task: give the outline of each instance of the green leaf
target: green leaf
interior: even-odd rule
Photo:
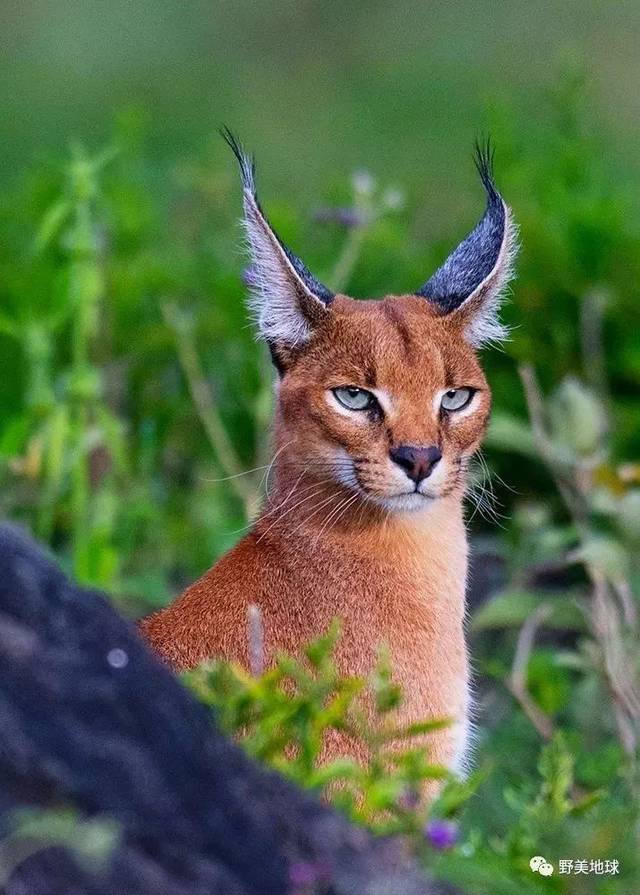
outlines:
[[[409,740],[415,737],[438,731],[449,727],[454,719],[448,718],[442,719],[421,721],[396,729],[386,732],[383,736],[383,742],[389,742],[404,740]]]
[[[449,817],[459,810],[475,793],[478,789],[488,778],[492,769],[488,764],[471,774],[465,779],[450,777],[444,788],[432,807],[431,812],[432,816]]]
[[[548,603],[550,611],[544,621],[544,626],[552,628],[582,631],[587,630],[587,625],[583,614],[575,600],[564,594],[548,594],[540,595],[534,592],[524,591],[505,591],[494,596],[477,610],[471,621],[471,630],[478,631],[515,627],[520,627],[542,602]]]
[[[26,415],[21,415],[13,418],[4,424],[0,436],[0,457],[9,458],[15,457],[22,453],[25,448],[30,428],[30,421]]]
[[[590,389],[574,377],[566,377],[554,393],[549,402],[549,413],[554,441],[561,443],[581,457],[591,456],[601,448],[604,435],[606,431],[606,416],[601,402]]]
[[[334,619],[326,635],[317,639],[306,648],[305,654],[313,666],[317,668],[330,656],[340,635],[340,623],[338,619]]]
[[[361,766],[354,760],[347,758],[340,758],[319,767],[314,770],[310,773],[306,782],[309,787],[316,789],[323,788],[334,781],[343,780],[356,780],[361,776],[362,770]]]
[[[42,220],[34,241],[34,252],[41,252],[48,246],[57,235],[61,227],[68,216],[72,208],[72,204],[69,200],[61,199],[54,204],[45,214]]]
[[[636,545],[640,544],[640,489],[636,488],[624,494],[617,504],[618,522],[625,539]]]
[[[495,449],[518,453],[534,459],[539,460],[539,452],[534,437],[528,424],[519,418],[505,412],[497,411],[492,415],[485,440],[486,445]]]
[[[585,541],[578,549],[573,552],[573,558],[594,568],[613,581],[626,577],[629,571],[630,558],[624,547],[615,539],[602,536],[595,536]]]

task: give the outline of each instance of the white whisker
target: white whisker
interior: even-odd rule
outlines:
[[[505,516],[498,511],[499,503],[494,491],[491,479],[492,473],[483,455],[479,452],[476,456],[477,468],[482,477],[478,481],[468,483],[466,495],[474,505],[474,509],[466,521],[470,523],[477,513],[493,524],[502,527],[501,520]]]
[[[323,523],[314,541],[314,547],[324,533],[328,533],[337,523],[344,513],[360,496],[358,493],[350,494],[339,503],[338,506],[332,509]],[[329,526],[332,519],[335,521]]]
[[[339,492],[333,492],[329,497],[320,502],[290,533],[292,537],[299,529],[310,521],[323,507],[340,497]]]
[[[286,504],[289,499],[294,493],[299,483],[305,474],[305,471],[303,470],[294,485],[282,501],[278,503],[273,507],[262,513],[259,518],[263,519],[271,515]],[[255,526],[257,520],[252,520],[237,530],[230,532],[230,534],[235,534],[246,531]],[[313,484],[308,486],[297,493],[299,494],[304,493],[319,483],[315,482]]]
[[[271,461],[268,465],[257,490],[261,490],[264,486],[266,494],[268,491],[268,482],[269,476],[278,457],[283,451],[293,443],[294,439],[291,439],[276,451]]]
[[[283,518],[290,514],[294,510],[305,503],[321,494],[326,483],[320,483],[316,490],[287,509],[277,517],[259,537],[257,541],[258,544],[274,526],[281,522]]]

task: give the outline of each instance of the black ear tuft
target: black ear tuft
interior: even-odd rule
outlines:
[[[497,317],[501,294],[512,274],[512,262],[516,247],[515,230],[509,211],[494,183],[493,174],[494,151],[489,139],[476,143],[474,161],[486,193],[487,202],[484,215],[474,229],[449,256],[443,264],[417,293],[435,304],[443,315],[469,306],[472,297],[477,319],[474,326],[468,330],[469,339],[476,344],[504,337],[504,330]]]
[[[495,186],[493,172],[495,150],[491,143],[490,136],[483,141],[476,139],[475,144],[475,156],[474,160],[476,168],[489,198],[499,198],[499,194]]]
[[[240,141],[227,126],[222,126],[219,132],[223,139],[231,149],[238,162],[240,170],[243,189],[249,191],[256,199],[255,176],[256,169],[255,162],[255,158],[246,153]]]
[[[417,293],[439,305],[444,313],[449,313],[461,305],[489,275],[497,263],[505,235],[506,209],[503,201],[495,186],[493,179],[493,150],[488,139],[483,145],[476,143],[475,163],[487,195],[487,203],[484,215],[475,228]]]

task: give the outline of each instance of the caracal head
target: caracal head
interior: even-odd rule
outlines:
[[[480,444],[488,420],[492,398],[476,354],[479,346],[506,337],[498,313],[502,295],[511,275],[517,237],[510,211],[495,188],[492,175],[492,155],[488,146],[478,150],[476,162],[488,198],[482,220],[428,281],[413,294],[364,301],[333,293],[320,283],[278,237],[262,211],[255,192],[255,166],[229,132],[224,133],[239,162],[244,188],[244,223],[251,252],[251,304],[260,334],[269,346],[278,374],[276,421],[278,461],[294,479],[336,484],[388,510],[402,512],[426,508],[435,500],[464,490],[467,463]]]

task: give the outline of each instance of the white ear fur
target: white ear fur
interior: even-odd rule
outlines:
[[[310,339],[314,327],[327,313],[333,294],[314,277],[302,262],[284,244],[270,225],[258,202],[255,183],[255,163],[228,128],[223,128],[220,133],[238,160],[243,189],[244,207],[243,222],[252,259],[252,264],[247,281],[250,288],[250,305],[256,320],[260,335],[274,347],[278,344],[293,347]]]
[[[498,256],[493,268],[485,278],[450,316],[461,318],[464,322],[464,334],[468,342],[476,348],[487,344],[500,342],[508,338],[509,328],[499,319],[499,312],[509,284],[515,273],[514,264],[519,246],[517,229],[510,209],[503,201],[504,211],[504,233]]]
[[[252,267],[249,279],[250,293],[249,305],[253,313],[261,336],[269,342],[285,344],[292,347],[308,341],[312,333],[313,325],[325,314],[329,313],[327,303],[315,294],[298,270],[301,264],[281,243],[264,216],[252,192],[245,188],[244,195],[244,216],[243,223],[252,260]]]

